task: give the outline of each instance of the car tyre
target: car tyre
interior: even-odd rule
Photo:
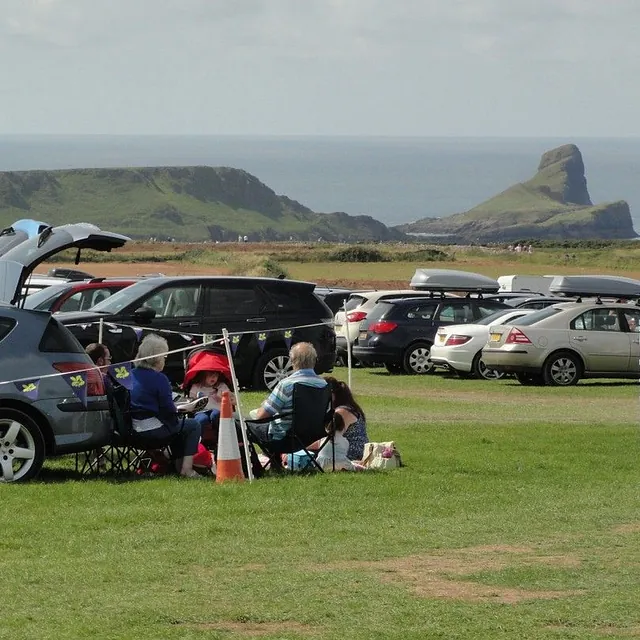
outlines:
[[[543,379],[546,384],[554,386],[571,386],[577,384],[582,374],[582,364],[579,358],[575,355],[569,352],[557,352],[548,357],[543,366]]]
[[[388,373],[392,375],[396,375],[404,373],[403,372],[403,366],[399,364],[391,363],[385,363],[385,367]]]
[[[19,410],[10,408],[1,408],[0,413],[0,482],[13,482],[26,481],[35,477],[41,469],[45,459],[45,443],[43,435],[37,423],[26,414]]]
[[[403,369],[407,374],[416,375],[421,375],[433,373],[435,368],[429,357],[431,345],[425,342],[419,342],[412,345],[405,351],[403,359]]]
[[[272,390],[280,380],[288,376],[293,370],[290,360],[288,350],[281,348],[275,348],[261,355],[256,364],[253,377],[253,385],[255,389],[261,389]]]
[[[487,368],[482,359],[482,353],[480,350],[473,359],[472,366],[472,371],[474,376],[479,379],[492,380],[497,380],[503,378],[505,374],[503,372],[499,372],[492,369]]]

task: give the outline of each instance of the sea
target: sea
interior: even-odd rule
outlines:
[[[542,153],[563,144],[574,142],[582,152],[589,191],[593,203],[626,199],[630,206],[635,229],[640,232],[640,138],[562,138],[308,137],[176,135],[172,136],[98,135],[0,135],[0,171],[14,170],[191,165],[227,166],[247,170],[280,195],[285,195],[318,212],[345,212],[352,215],[367,214],[389,226],[415,221],[424,217],[443,217],[467,210],[514,184],[531,178],[536,172]]]

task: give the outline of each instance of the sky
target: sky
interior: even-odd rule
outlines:
[[[193,134],[341,136],[427,136],[640,137],[640,37],[640,0],[0,0],[0,134]]]

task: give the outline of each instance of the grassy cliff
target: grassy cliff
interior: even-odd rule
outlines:
[[[54,224],[85,221],[138,238],[173,238],[186,241],[233,239],[240,234],[249,236],[251,240],[295,238],[305,240],[389,240],[403,237],[402,232],[391,230],[369,216],[349,216],[343,213],[317,213],[295,201],[277,194],[249,173],[232,167],[166,167],[111,169],[80,169],[51,171],[0,172],[0,225],[7,226],[17,219],[28,217]]]
[[[535,176],[527,182],[516,184],[467,212],[439,219],[426,218],[397,228],[405,232],[445,234],[462,241],[479,242],[512,241],[526,238],[553,239],[557,240],[594,238],[603,239],[623,239],[636,237],[628,204],[623,201],[593,205],[589,196],[581,153],[575,145],[565,145],[544,153]]]

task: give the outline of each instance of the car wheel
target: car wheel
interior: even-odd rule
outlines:
[[[536,386],[544,384],[543,378],[541,374],[523,373],[515,373],[514,375],[520,384],[527,386]]]
[[[403,369],[402,365],[396,364],[385,363],[385,367],[388,373],[394,375],[400,374],[403,373]]]
[[[479,379],[496,380],[503,378],[505,374],[489,368],[485,365],[482,359],[482,352],[480,351],[475,355],[472,365],[472,371],[475,377]]]
[[[571,353],[567,352],[558,352],[550,356],[545,363],[543,367],[543,376],[545,384],[556,386],[571,386],[577,384],[581,376],[582,370],[582,366],[578,357]]]
[[[290,360],[288,350],[284,349],[273,349],[262,355],[258,360],[254,372],[253,381],[255,389],[263,389],[272,390],[280,380],[288,376],[293,370]]]
[[[406,373],[411,374],[425,374],[434,372],[434,366],[430,358],[430,343],[420,342],[410,346],[405,352],[403,360],[403,368]]]
[[[9,482],[26,481],[36,476],[43,465],[45,454],[45,442],[39,427],[29,416],[16,409],[2,408],[0,412],[0,482]]]

